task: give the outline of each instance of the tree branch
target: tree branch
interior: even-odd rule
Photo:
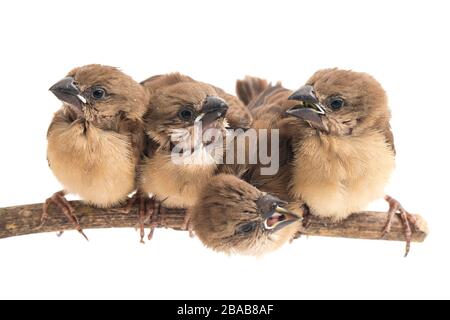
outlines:
[[[5,208],[0,208],[0,239],[5,238],[38,233],[55,232],[69,230],[74,230],[74,227],[56,207],[51,206],[49,210],[49,220],[41,227],[42,204],[27,205]],[[382,232],[387,220],[387,214],[380,212],[360,212],[339,223],[335,223],[315,217],[311,217],[310,226],[301,234],[313,236],[338,237],[364,239],[380,239]],[[115,209],[99,209],[84,204],[78,201],[70,202],[76,210],[76,214],[83,229],[114,228],[135,228],[138,223],[138,214],[136,206],[129,214],[118,213]],[[184,230],[185,209],[170,209],[162,207],[145,223],[146,227],[155,226],[161,228],[169,228],[177,230]],[[402,222],[397,216],[392,223],[391,231],[384,240],[404,241],[404,234]],[[418,222],[420,228],[414,230],[412,237],[413,242],[423,242],[428,234],[426,223],[421,217],[417,215]]]

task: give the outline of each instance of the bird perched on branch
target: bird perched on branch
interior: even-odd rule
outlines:
[[[249,110],[235,97],[214,86],[196,81],[189,77],[177,73],[152,77],[142,83],[150,94],[150,101],[147,112],[144,118],[146,132],[151,141],[149,155],[142,165],[142,176],[140,187],[145,193],[152,194],[156,200],[162,201],[168,207],[188,208],[195,204],[204,186],[216,174],[226,167],[223,163],[224,151],[227,147],[226,136],[229,129],[249,129],[252,121]],[[185,227],[189,227],[189,216],[187,216]]]
[[[339,220],[344,219],[352,213],[365,209],[370,202],[384,195],[384,189],[395,166],[395,151],[393,137],[389,122],[391,116],[387,103],[387,96],[379,83],[368,74],[336,69],[328,69],[317,72],[305,85],[290,96],[289,99],[298,103],[286,112],[293,118],[282,124],[290,131],[293,138],[294,166],[291,193],[304,199],[315,215]]]
[[[64,191],[58,192],[46,201],[44,208],[43,221],[45,221],[48,206],[52,203],[58,205],[71,221],[78,226],[78,231],[84,235],[74,214],[75,210],[64,197],[67,192],[79,195],[81,199],[89,204],[103,208],[116,206],[124,202],[129,194],[136,190],[137,174],[137,167],[144,149],[144,134],[142,118],[146,110],[148,95],[144,87],[116,68],[102,65],[87,65],[73,70],[63,79],[52,86],[50,90],[64,105],[55,115],[48,130],[48,150],[47,155],[50,168],[64,187]]]
[[[292,94],[291,90],[285,88],[279,83],[275,85],[268,85],[261,91],[261,83],[267,83],[267,81],[258,78],[254,78],[247,76],[245,79],[236,81],[236,90],[241,98],[244,92],[252,92],[251,96],[251,100],[247,105],[252,114],[253,120],[252,128],[258,132],[258,146],[253,146],[253,153],[261,147],[261,144],[267,144],[267,149],[275,151],[271,153],[278,155],[279,169],[273,174],[263,174],[261,169],[267,165],[261,163],[260,159],[254,164],[247,164],[247,170],[243,179],[262,191],[275,195],[284,201],[292,203],[297,202],[299,208],[302,206],[301,199],[292,196],[288,191],[292,174],[292,163],[293,155],[291,143],[292,138],[289,132],[280,126],[280,122],[287,117],[286,111],[298,103],[288,100],[288,97]],[[278,145],[273,144],[270,136],[273,131],[278,139]],[[242,99],[247,100],[249,96],[244,95]]]
[[[255,122],[264,122],[273,128],[279,128],[281,136],[287,137],[290,156],[290,168],[289,191],[292,198],[304,201],[314,215],[330,218],[337,221],[347,218],[351,214],[365,209],[368,203],[384,195],[384,189],[395,166],[395,150],[392,131],[389,123],[391,115],[387,103],[387,96],[379,83],[368,74],[336,69],[326,69],[316,72],[305,85],[295,92],[291,92],[281,87],[268,89],[256,99],[258,106],[250,106]],[[409,214],[391,197],[384,197],[389,202],[391,217],[395,212],[400,214],[404,222],[408,253],[410,245],[411,224],[416,224],[413,216]],[[390,220],[385,231],[389,231]]]
[[[212,178],[202,192],[202,198],[188,211],[191,216],[192,226],[195,233],[204,244],[211,249],[229,254],[239,254],[260,256],[277,249],[287,242],[293,239],[300,227],[301,215],[286,208],[287,203],[272,195],[261,191],[233,175],[220,174]]]
[[[203,186],[211,177],[217,173],[222,153],[224,147],[222,143],[208,139],[204,135],[208,129],[214,129],[221,134],[226,135],[227,128],[249,128],[251,124],[251,117],[248,111],[237,98],[227,94],[220,89],[205,83],[199,82],[180,74],[176,73],[153,77],[142,83],[150,93],[150,103],[145,118],[145,124],[146,132],[154,143],[154,150],[142,166],[142,188],[145,192],[153,194],[167,206],[172,207],[189,207],[195,204],[199,193]],[[183,150],[191,154],[186,158],[180,158],[180,162],[175,163],[173,156],[182,155]],[[185,147],[177,151],[176,147]]]

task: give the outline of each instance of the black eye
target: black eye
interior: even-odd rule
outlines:
[[[194,115],[193,111],[190,108],[186,107],[179,111],[179,116],[182,120],[187,121],[191,121],[193,119]]]
[[[330,101],[330,106],[333,110],[337,110],[341,109],[344,105],[344,100],[340,98],[332,98]]]
[[[105,98],[106,94],[106,91],[102,88],[94,88],[91,93],[92,97],[96,100],[100,100]]]
[[[247,223],[242,225],[238,227],[237,232],[237,233],[242,234],[247,234],[253,232],[255,230],[256,224],[253,222],[249,223]]]

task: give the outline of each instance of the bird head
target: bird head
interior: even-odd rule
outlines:
[[[380,84],[371,76],[365,73],[336,69],[327,69],[316,72],[310,79],[307,84],[292,94],[288,99],[300,102],[299,104],[288,110],[287,114],[297,118],[309,124],[310,128],[322,133],[336,135],[346,135],[362,133],[376,128],[389,122],[390,116],[386,94]]]
[[[83,119],[94,124],[114,122],[118,118],[123,117],[131,119],[141,119],[145,111],[148,100],[147,93],[141,85],[125,74],[116,68],[102,65],[87,65],[73,70],[64,78],[52,86],[50,90],[77,119]]]
[[[247,183],[233,176],[227,175],[218,175],[212,179],[209,185],[205,189],[200,201],[191,210],[191,221],[195,233],[207,247],[230,254],[254,255],[259,256],[274,250],[293,238],[299,229],[302,216],[294,212],[285,209],[286,203],[272,195],[264,193]]]
[[[203,83],[192,81],[182,82],[162,87],[154,91],[150,99],[150,104],[147,112],[145,116],[146,130],[148,135],[162,145],[179,138],[181,140],[186,133],[191,137],[197,136],[194,133],[195,128],[201,128],[199,135],[201,135],[209,129],[216,129],[222,132],[227,126],[226,116],[228,108],[228,104],[222,99],[218,97],[213,87]]]

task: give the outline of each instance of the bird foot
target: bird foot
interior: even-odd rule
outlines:
[[[304,230],[309,228],[311,224],[312,214],[310,209],[308,205],[304,204],[302,206],[303,214],[303,218],[302,222]]]
[[[140,241],[143,244],[145,244],[144,240],[145,234],[145,224],[150,223],[150,230],[147,238],[150,242],[153,237],[155,228],[157,227],[157,222],[152,222],[155,218],[159,212],[160,203],[153,198],[146,195],[139,195],[139,219]]]
[[[185,230],[189,232],[189,236],[190,238],[194,238],[195,236],[193,229],[193,227],[191,221],[191,216],[189,212],[188,211],[185,215],[185,217],[183,225],[183,230]]]
[[[390,233],[394,215],[398,215],[401,220],[403,224],[406,244],[405,253],[405,257],[407,257],[410,251],[411,245],[412,235],[413,229],[420,229],[416,217],[405,210],[400,203],[400,202],[386,194],[385,199],[389,205],[388,216],[388,220],[385,227],[383,231],[382,238],[386,238],[389,233]]]
[[[126,205],[123,207],[112,208],[111,211],[121,214],[125,214],[126,215],[130,213],[133,209],[134,206],[139,199],[143,196],[141,192],[137,191],[135,194],[126,200]]]
[[[49,215],[48,214],[48,209],[51,204],[53,204],[57,206],[68,219],[74,225],[76,230],[88,241],[89,241],[88,237],[84,233],[79,223],[78,219],[75,215],[75,210],[68,200],[65,197],[66,194],[64,190],[56,193],[46,200],[43,206],[43,210],[41,218],[41,224],[39,228],[43,227],[48,219]]]

